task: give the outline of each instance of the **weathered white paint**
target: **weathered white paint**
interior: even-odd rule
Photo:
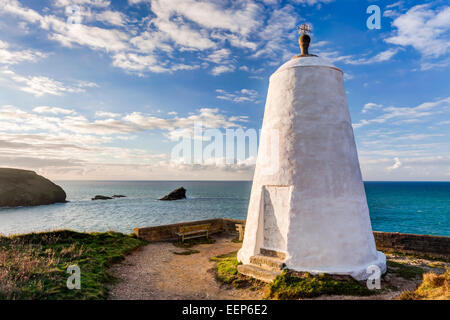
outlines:
[[[250,258],[268,243],[274,249],[286,253],[286,266],[291,269],[316,273],[348,274],[357,279],[367,279],[366,267],[376,264],[384,273],[386,269],[384,254],[376,250],[348,107],[341,70],[318,57],[304,57],[288,61],[271,76],[268,93],[259,149],[248,212],[244,241],[237,258],[247,265]],[[273,241],[268,240],[268,230],[274,230]],[[275,135],[278,148],[273,148]]]
[[[264,207],[263,211],[264,217],[264,238],[263,247],[267,249],[287,251],[287,236],[289,229],[289,220],[285,217],[289,218],[290,204],[290,197],[292,193],[292,186],[263,186],[264,198]]]

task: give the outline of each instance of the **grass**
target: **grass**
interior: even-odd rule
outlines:
[[[185,250],[181,252],[172,251],[172,253],[176,254],[177,255],[189,255],[199,253],[200,251],[192,249],[191,248],[196,245],[201,244],[212,244],[216,242],[215,239],[203,237],[202,238],[198,238],[188,239],[183,242],[181,241],[177,241],[173,242],[174,246]]]
[[[447,265],[445,263],[438,261],[436,262],[434,262],[428,263],[428,266],[434,268],[443,268]]]
[[[448,267],[444,273],[440,275],[432,272],[426,273],[423,276],[423,280],[420,286],[414,291],[405,291],[400,295],[400,299],[405,300],[450,300],[450,270]]]
[[[247,288],[251,290],[262,289],[267,290],[266,298],[273,299],[299,299],[319,296],[325,294],[350,295],[365,296],[375,294],[375,290],[370,290],[363,284],[349,277],[335,277],[326,274],[314,276],[308,273],[303,273],[293,272],[286,270],[270,284],[264,284],[257,280],[239,274],[237,268],[239,263],[236,257],[236,252],[232,252],[227,254],[217,256],[210,259],[217,263],[215,269],[216,279],[220,282],[231,285],[235,288]]]
[[[214,261],[217,263],[215,271],[216,271],[216,279],[222,283],[231,284],[235,281],[239,280],[238,272],[237,267],[240,263],[238,261],[236,256],[237,252],[233,252],[221,255],[214,257],[209,260]]]
[[[450,259],[442,257],[431,256],[426,254],[415,254],[407,253],[399,251],[393,250],[385,250],[387,251],[382,251],[388,254],[391,254],[401,256],[414,258],[423,259],[439,262],[445,262],[450,263]]]
[[[194,246],[200,244],[212,244],[216,242],[214,239],[210,238],[202,237],[203,238],[198,238],[188,239],[183,242],[181,241],[177,241],[173,242],[173,245],[179,248],[186,249],[192,248]]]
[[[187,250],[180,252],[173,251],[172,253],[176,254],[177,255],[189,255],[198,253],[201,251],[191,249],[187,249]]]
[[[341,295],[364,296],[372,295],[377,293],[376,290],[369,290],[366,286],[355,280],[349,277],[334,277],[328,274],[312,275],[306,272],[300,273],[286,270],[276,278],[273,283],[269,284],[268,298],[284,300],[293,299],[311,298],[323,295]]]
[[[402,263],[391,261],[387,260],[388,271],[393,273],[405,279],[409,280],[413,280],[422,277],[423,273],[426,272],[422,268],[415,266],[407,265]]]
[[[114,277],[108,272],[108,268],[114,263],[121,261],[127,253],[145,244],[145,241],[137,239],[133,236],[114,232],[98,233],[82,233],[66,230],[52,232],[36,233],[6,237],[0,237],[0,299],[106,299],[108,294],[107,285],[115,281]],[[66,283],[69,276],[66,271],[70,265],[78,265],[81,270],[81,290],[68,290]]]
[[[246,276],[238,273],[238,269],[237,268],[240,263],[237,259],[237,251],[234,252],[232,252],[211,258],[210,260],[216,262],[216,267],[212,269],[215,274],[217,282],[219,282],[230,285],[236,289],[241,288],[245,288],[251,290],[256,290],[260,289],[264,287],[264,283],[260,281]]]

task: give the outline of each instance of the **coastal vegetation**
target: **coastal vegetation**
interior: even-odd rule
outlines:
[[[341,277],[328,274],[313,275],[306,272],[294,272],[286,269],[282,274],[275,279],[269,286],[268,298],[284,300],[289,299],[294,299],[311,298],[323,295],[341,295],[364,296],[372,295],[378,293],[374,290],[370,290],[363,284],[350,277]]]
[[[423,280],[419,287],[414,291],[406,291],[401,294],[400,299],[405,300],[450,300],[450,268],[447,268],[443,274],[437,274],[433,272],[430,272],[423,274]]]
[[[420,278],[423,274],[425,272],[424,269],[416,266],[410,265],[408,265],[404,263],[393,261],[389,261],[388,259],[387,263],[388,271],[397,275],[405,279],[412,280],[416,278]]]
[[[50,232],[35,233],[5,237],[0,237],[0,299],[106,299],[108,294],[108,285],[115,283],[115,278],[107,271],[111,265],[124,259],[125,255],[147,243],[133,236],[115,232],[93,233],[82,233],[66,230]],[[68,289],[67,280],[70,275],[67,271],[68,267],[74,265],[79,266],[81,273],[81,289]]]
[[[174,241],[172,244],[176,247],[185,250],[180,252],[178,251],[172,251],[174,254],[179,255],[189,255],[199,253],[200,251],[191,248],[195,246],[195,245],[204,244],[211,244],[215,243],[215,239],[209,238],[203,237],[205,238],[197,238],[189,239],[184,241]]]
[[[266,298],[271,299],[298,299],[315,297],[326,294],[331,295],[348,295],[365,296],[374,294],[374,291],[367,289],[364,285],[350,277],[338,277],[326,274],[318,275],[312,275],[306,272],[302,273],[286,270],[275,279],[273,283],[267,284],[239,274],[237,267],[239,263],[236,256],[237,252],[232,252],[227,254],[221,255],[211,258],[211,260],[216,262],[215,272],[217,281],[227,284],[231,284],[235,288],[241,288],[245,287],[254,290],[258,288],[263,288],[266,293]]]
[[[217,264],[213,270],[217,281],[238,288],[245,288],[253,290],[262,289],[267,299],[299,299],[319,297],[324,295],[351,296],[359,296],[384,295],[391,291],[397,291],[401,299],[450,299],[450,269],[446,263],[437,261],[429,263],[420,260],[421,258],[410,256],[403,260],[392,261],[406,256],[389,255],[387,263],[388,267],[388,276],[382,276],[382,290],[369,290],[364,282],[357,281],[348,276],[338,276],[327,274],[315,275],[305,272],[298,272],[290,270],[285,270],[270,285],[239,274],[237,268],[239,263],[236,257],[237,252],[232,252],[211,258]],[[401,292],[397,285],[405,281],[417,283],[418,290]]]
[[[212,261],[216,262],[216,267],[214,270],[216,274],[216,279],[222,283],[231,284],[239,278],[239,274],[237,268],[239,264],[236,256],[237,252],[232,252],[230,253],[221,255],[211,258],[211,262]]]

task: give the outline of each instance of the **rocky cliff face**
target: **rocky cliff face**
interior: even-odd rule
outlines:
[[[0,168],[0,207],[6,207],[29,206],[53,204],[54,203],[66,201],[66,194],[62,188],[44,177],[38,175],[33,171],[5,168]]]

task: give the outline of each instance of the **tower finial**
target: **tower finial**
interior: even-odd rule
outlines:
[[[308,53],[309,46],[311,39],[309,35],[307,34],[312,32],[312,25],[310,24],[303,24],[297,27],[299,35],[300,33],[301,35],[299,38],[299,43],[301,51],[301,54],[293,58],[304,57],[315,56],[317,55],[309,54],[309,51]]]
[[[311,33],[312,31],[312,25],[310,24],[303,24],[297,27],[299,35],[300,34],[304,34]]]

